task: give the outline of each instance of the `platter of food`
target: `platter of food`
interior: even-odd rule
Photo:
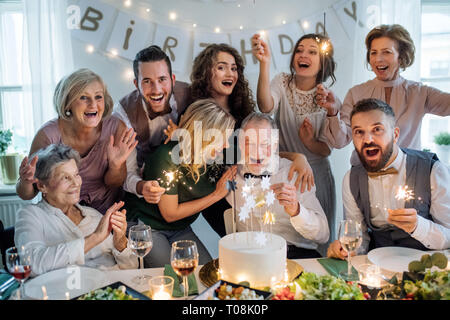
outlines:
[[[74,300],[150,300],[149,297],[127,286],[121,282],[117,282],[106,286],[89,292],[78,297],[71,299]]]
[[[197,296],[194,300],[269,300],[272,296],[271,292],[253,289],[241,284],[236,284],[222,280],[220,280]]]

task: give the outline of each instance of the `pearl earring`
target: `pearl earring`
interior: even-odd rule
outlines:
[[[66,116],[69,117],[70,117],[72,113],[71,110],[66,110],[65,113]]]

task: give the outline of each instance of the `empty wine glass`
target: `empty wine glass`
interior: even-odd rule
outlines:
[[[151,227],[144,224],[137,224],[139,225],[132,226],[129,231],[128,242],[129,240],[129,246],[132,251],[139,259],[140,267],[141,271],[141,275],[136,277],[131,280],[140,285],[144,285],[152,276],[144,275],[143,272],[144,266],[143,259],[151,250],[153,245]]]
[[[20,282],[20,286],[18,290],[19,295],[17,299],[21,299],[25,296],[24,293],[24,283],[31,273],[31,253],[29,249],[25,249],[25,247],[22,247],[19,249],[15,247],[12,247],[6,250],[6,265],[11,275],[13,275],[16,280]]]
[[[344,220],[340,222],[339,231],[339,240],[341,244],[344,249],[348,254],[348,266],[347,271],[342,271],[338,274],[341,278],[347,281],[358,281],[359,277],[357,272],[353,270],[351,263],[351,258],[352,254],[360,245],[362,241],[362,233],[360,223],[352,220]]]
[[[188,276],[194,271],[198,264],[198,252],[196,244],[194,241],[186,240],[182,240],[173,243],[171,250],[171,265],[174,270],[178,276],[182,276],[183,280],[184,294],[184,298],[187,299],[188,297]]]

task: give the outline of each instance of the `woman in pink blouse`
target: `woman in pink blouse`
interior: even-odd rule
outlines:
[[[367,50],[366,59],[376,77],[364,83],[357,85],[350,89],[345,98],[341,109],[331,116],[327,116],[328,126],[327,137],[336,148],[341,148],[347,145],[351,140],[350,118],[349,117],[354,105],[360,100],[367,98],[375,98],[387,102],[393,109],[396,116],[396,124],[400,129],[401,134],[398,142],[399,146],[404,148],[421,149],[420,136],[422,118],[427,113],[443,116],[450,116],[450,94],[418,82],[405,79],[400,76],[400,69],[404,70],[413,64],[415,55],[415,47],[408,31],[399,24],[392,25],[381,25],[371,30],[366,37],[365,43]],[[321,105],[327,108],[336,105],[333,93],[327,90],[321,90]]]
[[[62,143],[76,150],[82,156],[79,169],[83,182],[81,189],[81,204],[95,208],[103,214],[118,198],[120,189],[126,177],[126,159],[137,144],[133,129],[128,129],[122,121],[114,117],[110,117],[113,106],[113,102],[101,77],[88,69],[80,69],[61,79],[56,88],[54,95],[54,104],[58,117],[45,123],[38,131],[34,137],[30,151],[30,155],[49,145]],[[34,198],[38,191],[35,185],[35,174],[37,157],[30,159],[25,157],[20,168],[20,178],[16,186],[17,195],[26,200]]]

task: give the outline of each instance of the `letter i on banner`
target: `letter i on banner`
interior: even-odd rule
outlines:
[[[107,52],[116,51],[118,55],[129,60],[133,60],[137,52],[138,52],[149,44],[153,26],[150,22],[128,14],[121,12],[118,15],[108,42],[107,48]]]
[[[90,44],[98,48],[106,35],[106,32],[113,22],[116,11],[114,7],[101,3],[103,2],[96,1],[96,2],[84,0],[79,2],[80,14],[81,19],[79,24],[79,28],[73,29],[70,31],[72,36],[82,41]]]

